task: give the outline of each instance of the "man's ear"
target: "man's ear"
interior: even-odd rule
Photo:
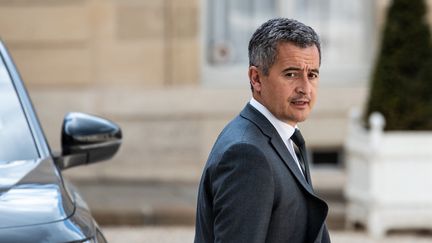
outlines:
[[[261,74],[257,67],[255,66],[251,66],[250,65],[248,74],[251,86],[254,91],[260,92],[261,90]]]

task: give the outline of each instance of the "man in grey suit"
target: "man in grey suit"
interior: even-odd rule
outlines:
[[[303,140],[296,124],[307,118],[316,100],[321,55],[319,38],[313,29],[295,20],[283,18],[278,18],[267,21],[255,31],[249,43],[249,78],[253,97],[237,117],[226,126],[219,136],[210,154],[201,179],[198,196],[195,243],[208,243],[212,242],[225,243],[276,243],[280,242],[299,243],[311,242],[318,243],[331,242],[325,224],[328,208],[327,204],[314,194]],[[300,150],[297,156],[295,149]]]

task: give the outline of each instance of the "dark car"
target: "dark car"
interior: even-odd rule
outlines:
[[[87,164],[111,158],[117,151],[121,143],[121,129],[114,123],[102,118],[82,113],[68,113],[64,118],[61,137],[62,145],[62,152],[58,155],[53,154],[45,137],[27,92],[11,58],[2,42],[0,40],[0,242],[106,242],[97,224],[91,215],[87,205],[73,186],[62,177],[62,170],[75,166]]]

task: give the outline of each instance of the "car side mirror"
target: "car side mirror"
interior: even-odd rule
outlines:
[[[115,155],[121,145],[122,133],[120,127],[114,123],[105,119],[87,114],[83,113],[72,112],[67,114],[64,118],[61,137],[62,149],[62,155],[55,160],[61,170],[80,165],[87,164],[109,159]]]

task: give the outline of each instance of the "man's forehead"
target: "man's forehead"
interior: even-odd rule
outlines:
[[[319,56],[318,49],[314,46],[303,47],[299,47],[290,43],[286,43],[278,46],[276,61],[281,61],[285,63],[298,63],[298,65],[303,64],[301,65],[307,64],[310,66],[315,66],[319,67]]]
[[[317,52],[314,54],[318,54],[318,58],[319,66],[321,63],[321,57],[320,52],[318,48],[315,43],[305,44],[300,44],[295,42],[289,41],[279,41],[277,45],[277,56],[279,56],[281,49],[289,48],[293,49],[306,50],[313,50]]]

